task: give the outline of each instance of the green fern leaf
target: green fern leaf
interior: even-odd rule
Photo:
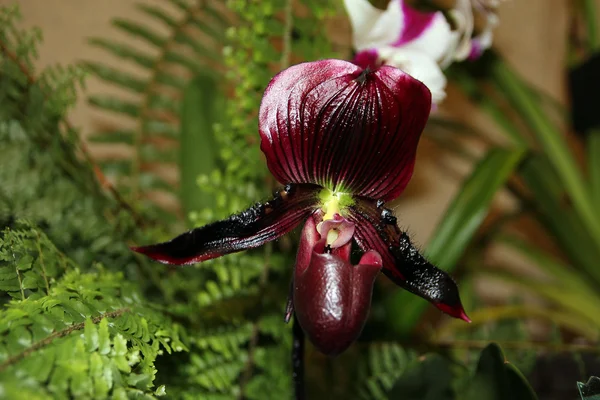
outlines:
[[[113,55],[125,60],[133,61],[136,65],[150,69],[154,64],[154,60],[152,56],[144,53],[128,45],[116,42],[109,39],[97,38],[92,38],[87,41],[92,45],[101,48],[105,50]]]
[[[130,34],[136,38],[141,39],[154,46],[158,48],[163,48],[167,40],[165,37],[156,33],[150,28],[135,22],[130,21],[117,18],[113,21],[113,25],[114,25],[123,31]]]
[[[387,399],[387,391],[390,390],[398,378],[402,375],[410,361],[415,358],[415,353],[408,352],[398,345],[393,343],[381,343],[368,346],[366,354],[359,363],[359,384],[357,389],[361,399]]]
[[[110,133],[104,133],[100,135],[93,135],[87,138],[89,141],[95,143],[119,143],[131,145],[134,143],[135,137],[135,132],[131,130],[122,130],[118,131],[110,131]]]
[[[112,97],[106,96],[97,95],[93,96],[90,96],[88,100],[90,104],[91,104],[105,110],[117,113],[126,115],[132,117],[136,117],[140,116],[141,112],[141,107],[137,104],[132,102],[119,99]]]
[[[116,86],[131,90],[138,93],[142,93],[146,89],[147,83],[144,81],[136,77],[132,74],[120,71],[112,67],[109,67],[103,64],[94,62],[87,62],[83,64],[87,70],[91,72],[103,80],[115,84]]]
[[[87,63],[88,69],[97,76],[108,83],[116,85],[136,95],[138,100],[127,100],[114,96],[93,95],[88,99],[91,104],[105,111],[121,114],[136,121],[137,129],[133,134],[122,135],[123,129],[118,128],[92,134],[94,142],[131,145],[134,155],[130,160],[130,167],[118,166],[112,162],[106,163],[106,173],[115,178],[118,186],[133,199],[147,199],[150,191],[163,190],[168,185],[169,192],[173,192],[178,185],[177,181],[168,182],[163,179],[148,179],[147,175],[161,169],[163,165],[178,161],[176,147],[164,147],[164,140],[179,139],[180,111],[180,100],[184,90],[188,87],[190,78],[201,73],[219,76],[219,66],[222,62],[221,51],[226,20],[221,14],[225,12],[222,8],[213,6],[212,2],[192,2],[175,0],[164,2],[175,6],[180,13],[159,5],[138,4],[142,19],[149,22],[118,19],[112,22],[118,29],[132,39],[142,40],[159,50],[154,54],[139,51],[130,45],[104,39],[91,39],[91,43],[101,47],[119,58],[130,61],[146,70],[150,74],[147,80],[139,78],[110,66],[93,62]],[[161,32],[153,27],[152,22],[159,22],[168,33]]]

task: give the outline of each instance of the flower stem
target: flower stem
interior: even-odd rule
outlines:
[[[305,398],[304,377],[304,349],[305,345],[304,340],[304,332],[300,326],[295,314],[294,312],[293,332],[292,355],[292,373],[294,389],[294,396],[296,400],[302,400]]]

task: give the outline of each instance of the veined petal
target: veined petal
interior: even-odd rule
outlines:
[[[382,256],[383,262],[383,272],[395,283],[405,289],[429,301],[442,311],[454,317],[470,322],[463,308],[456,283],[448,274],[429,263],[412,244],[407,234],[399,229],[392,211],[383,207],[383,203],[374,200],[362,198],[356,198],[347,219],[356,224],[355,239],[363,251],[374,250]]]
[[[315,185],[288,185],[283,189],[278,191],[273,199],[263,204],[257,204],[247,210],[223,220],[186,232],[167,242],[146,246],[131,248],[137,252],[146,255],[155,260],[168,264],[191,264],[222,256],[227,254],[261,246],[265,243],[276,239],[289,232],[310,215],[318,204],[318,192],[321,188]]]
[[[404,27],[402,10],[400,1],[392,0],[385,11],[376,8],[367,0],[343,0],[349,16],[353,31],[353,38],[355,50],[359,51],[370,48],[388,45],[398,40]]]
[[[420,51],[414,48],[403,48],[386,47],[376,50],[382,63],[393,66],[402,70],[426,85],[431,92],[433,104],[439,104],[446,96],[445,87],[446,89],[447,80],[438,63],[426,53]]]
[[[312,183],[327,187],[331,190],[390,200],[401,194],[412,175],[417,145],[431,108],[431,94],[424,84],[398,69],[385,65],[375,70],[363,69],[351,63],[340,60],[323,60],[293,66],[277,75],[266,89],[259,112],[259,126],[261,138],[261,149],[266,155],[268,167],[278,181],[284,183]]]

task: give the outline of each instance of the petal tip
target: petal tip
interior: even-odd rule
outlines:
[[[468,323],[472,323],[472,321],[468,316],[464,310],[461,310],[460,314],[458,318],[459,318]]]
[[[462,320],[468,323],[472,322],[466,313],[461,303],[460,302],[454,306],[442,303],[435,303],[434,305],[443,312],[451,316]]]
[[[156,245],[140,246],[129,246],[130,250],[131,250],[137,253],[142,254],[156,261],[166,264],[176,264],[181,263],[173,258],[166,255],[161,252],[159,247],[161,244]]]

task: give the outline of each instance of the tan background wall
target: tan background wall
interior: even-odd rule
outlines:
[[[499,13],[501,24],[496,33],[495,44],[517,70],[534,84],[558,99],[564,100],[563,66],[565,59],[566,35],[568,22],[567,9],[569,2],[565,0],[508,0],[501,5]],[[116,35],[116,30],[111,27],[110,20],[114,17],[137,17],[133,0],[20,0],[24,26],[38,26],[42,28],[45,40],[40,50],[40,66],[57,63],[67,64],[82,60],[101,60],[106,54],[86,44],[86,38],[94,36],[108,37]],[[446,206],[457,189],[456,182],[441,172],[439,166],[429,160],[436,157],[430,144],[424,142],[420,148],[415,177],[404,200],[399,201],[397,211],[402,225],[410,230],[418,243],[425,243]],[[83,95],[70,119],[85,132],[89,132],[101,117],[85,103]],[[452,110],[453,115],[460,115],[471,121],[481,122],[479,117],[473,117],[472,109],[464,105],[459,94],[451,91],[445,108]],[[101,82],[91,79],[86,87],[89,92],[102,92],[108,90]],[[141,2],[162,4],[161,0],[141,0]],[[0,0],[0,5],[13,4],[12,0]],[[600,10],[600,0],[596,1]]]

